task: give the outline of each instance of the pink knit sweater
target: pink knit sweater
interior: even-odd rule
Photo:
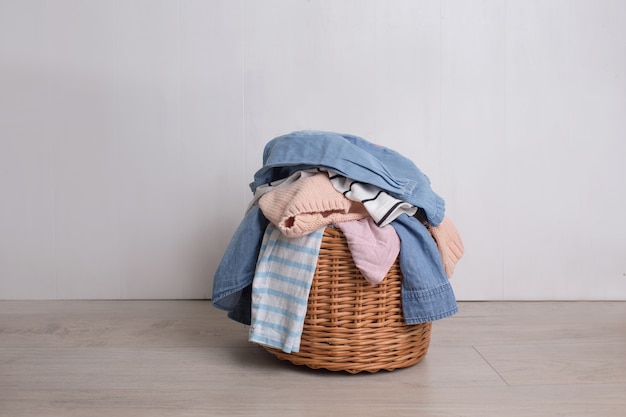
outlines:
[[[362,219],[369,215],[362,204],[347,199],[333,187],[326,173],[320,173],[315,175],[299,179],[293,183],[268,192],[260,198],[258,204],[265,217],[278,227],[284,235],[291,237],[306,235],[325,226],[335,223]]]
[[[444,216],[442,221],[438,226],[429,228],[431,234],[436,242],[442,258],[444,269],[448,277],[451,277],[457,263],[463,255],[464,251],[464,247],[459,234],[455,226],[447,216]]]

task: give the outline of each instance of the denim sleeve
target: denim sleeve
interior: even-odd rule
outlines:
[[[438,320],[458,313],[458,308],[452,288],[445,273],[441,257],[435,242],[426,227],[415,218],[402,213],[392,224],[401,240],[400,259],[400,266],[403,277],[402,290],[403,313],[407,324],[414,324]]]
[[[262,236],[268,223],[258,206],[253,206],[247,213],[235,232],[215,273],[212,295],[212,304],[216,307],[228,311],[228,317],[247,325],[250,321],[251,285],[255,274],[256,264],[262,240]]]

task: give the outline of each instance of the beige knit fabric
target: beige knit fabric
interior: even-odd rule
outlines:
[[[437,244],[439,250],[441,254],[445,273],[449,277],[451,277],[457,263],[463,255],[464,251],[464,247],[459,234],[455,226],[448,217],[444,217],[442,221],[438,226],[430,228],[430,232]]]
[[[302,236],[334,223],[363,219],[369,215],[361,203],[350,201],[335,189],[329,179],[328,174],[323,172],[312,176],[299,179],[293,183],[268,192],[261,197],[258,202],[260,208],[265,217],[269,220],[285,235],[291,237]]]

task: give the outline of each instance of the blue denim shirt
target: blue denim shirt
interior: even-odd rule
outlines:
[[[458,308],[453,291],[443,267],[441,255],[434,240],[426,227],[416,218],[403,213],[391,223],[400,238],[401,244],[399,261],[403,278],[402,283],[402,302],[404,318],[407,324],[414,324],[438,320],[458,313]]]
[[[445,205],[444,200],[431,189],[429,180],[411,160],[388,148],[374,144],[356,136],[323,131],[299,131],[275,138],[266,144],[263,154],[263,166],[254,176],[254,181],[250,185],[253,192],[259,186],[288,176],[297,171],[319,167],[325,167],[345,177],[376,186],[393,196],[423,209],[430,224],[434,226],[438,225],[444,217]]]
[[[274,139],[267,144],[263,156],[264,166],[255,175],[255,181],[250,185],[253,191],[260,185],[283,178],[298,170],[322,166],[329,168],[349,178],[370,183],[387,191],[391,194],[424,209],[431,224],[438,224],[443,217],[444,201],[432,191],[427,178],[412,162],[392,150],[376,146],[358,137],[324,132],[308,132],[297,132]],[[424,225],[415,218],[404,214],[391,223],[401,239],[400,266],[403,275],[402,292],[404,318],[408,325],[441,319],[455,314],[458,310],[453,290],[449,283],[435,242]],[[228,312],[228,317],[244,324],[250,324],[251,287],[263,233],[269,222],[255,204],[246,214],[230,242],[215,274],[212,301],[213,305]]]

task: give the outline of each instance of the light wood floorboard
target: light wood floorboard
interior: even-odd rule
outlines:
[[[497,416],[538,416],[623,417],[626,409],[626,302],[460,302],[460,314],[434,323],[430,349],[424,361],[408,369],[359,375],[317,371],[280,361],[247,340],[247,327],[232,321],[205,301],[0,301],[0,417],[201,416]]]

